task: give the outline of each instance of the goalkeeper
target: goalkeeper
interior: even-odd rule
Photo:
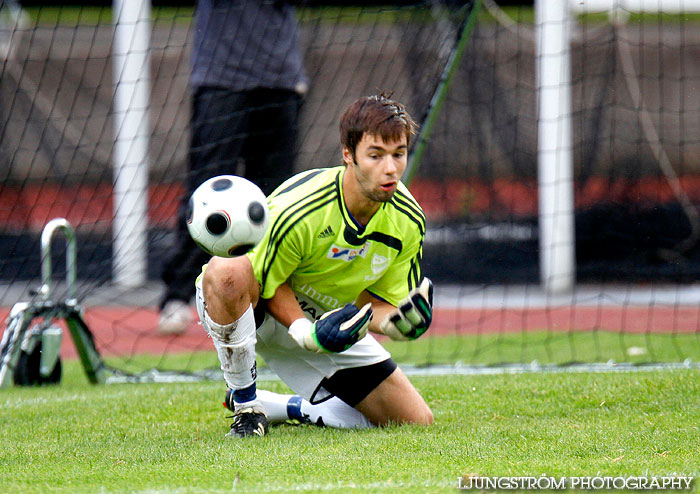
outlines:
[[[305,171],[287,180],[268,197],[271,216],[270,227],[263,240],[249,255],[236,258],[212,258],[197,281],[197,306],[201,321],[214,342],[229,391],[225,403],[235,414],[229,437],[266,434],[269,423],[290,418],[329,426],[355,428],[398,423],[432,424],[432,411],[389,355],[368,331],[399,340],[412,340],[424,334],[432,318],[432,283],[421,275],[420,264],[426,223],[422,210],[400,180],[407,163],[409,139],[416,131],[416,125],[402,104],[382,95],[360,98],[348,107],[340,119],[343,166]],[[256,353],[298,395],[281,395],[256,389]]]

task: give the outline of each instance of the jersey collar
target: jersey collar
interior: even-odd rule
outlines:
[[[345,168],[343,166],[336,176],[335,181],[337,193],[338,206],[344,221],[344,227],[343,238],[349,244],[355,246],[361,246],[368,240],[377,240],[401,252],[402,245],[400,240],[378,232],[373,232],[371,226],[376,222],[375,218],[385,210],[387,203],[383,203],[367,225],[363,226],[359,225],[348,210],[346,206],[343,194],[343,180]]]
[[[344,221],[346,230],[349,229],[357,236],[361,235],[366,231],[367,227],[359,224],[349,211],[347,207],[343,193],[343,187],[344,175],[346,168],[344,165],[337,175],[335,181],[337,190],[338,204],[342,216]]]

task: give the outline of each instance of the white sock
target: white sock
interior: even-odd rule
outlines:
[[[248,389],[252,386],[252,395],[248,399],[255,399],[255,383],[257,376],[255,347],[256,341],[256,329],[252,305],[251,304],[241,317],[233,323],[225,325],[221,325],[212,320],[204,308],[201,317],[203,325],[211,337],[217,352],[226,383],[229,389],[238,390]]]
[[[289,419],[287,412],[287,402],[292,395],[277,394],[266,390],[258,389],[257,392],[257,398],[263,405],[268,419],[272,422],[283,422]]]
[[[322,426],[327,426],[335,428],[369,428],[373,426],[363,414],[336,397],[330,399],[318,404],[313,405],[306,400],[297,395],[288,395],[275,393],[264,390],[257,390],[257,399],[263,404],[269,420],[273,422],[280,422],[290,419],[294,419]]]

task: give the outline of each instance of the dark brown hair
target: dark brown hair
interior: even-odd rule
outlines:
[[[402,104],[391,99],[391,94],[387,95],[383,91],[381,94],[360,98],[350,105],[341,117],[339,126],[341,145],[349,149],[354,159],[357,146],[365,133],[378,136],[387,142],[398,141],[405,135],[409,143],[411,136],[416,134],[418,126]]]

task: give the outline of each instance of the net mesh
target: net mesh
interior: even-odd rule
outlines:
[[[464,362],[486,364],[539,361],[560,364],[581,361],[675,362],[700,358],[698,295],[694,283],[700,273],[697,170],[700,154],[699,82],[700,17],[694,13],[650,13],[582,14],[574,16],[571,42],[572,102],[577,278],[574,292],[555,296],[541,291],[538,280],[536,32],[532,7],[502,8],[491,0],[484,1],[445,98],[420,164],[410,187],[428,216],[423,272],[436,282],[436,315],[430,338],[391,348],[397,358],[424,364]],[[78,294],[99,349],[120,368],[138,370],[155,366],[187,371],[217,364],[211,344],[195,324],[180,336],[156,335],[157,304],[164,290],[159,280],[164,254],[171,248],[178,206],[186,177],[191,97],[189,87],[193,8],[154,8],[150,17],[150,111],[147,231],[147,283],[127,289],[113,282],[114,139],[113,13],[111,8],[61,7],[24,9],[6,0],[0,10],[0,122],[0,307],[31,298],[30,290],[41,284],[39,234],[50,218],[66,217],[78,235]],[[435,1],[414,5],[302,5],[296,9],[303,54],[310,85],[301,113],[297,170],[341,163],[336,122],[344,107],[359,96],[389,89],[423,123],[472,5]],[[59,279],[65,271],[65,242],[55,239],[54,274]],[[66,297],[65,285],[55,283],[54,297]]]

